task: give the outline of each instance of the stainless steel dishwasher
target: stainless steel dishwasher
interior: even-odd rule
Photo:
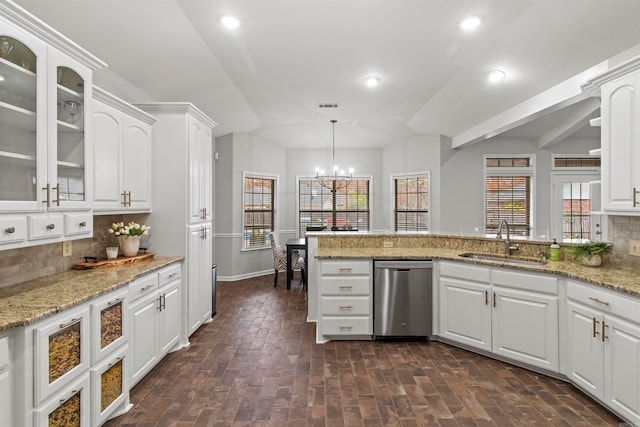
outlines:
[[[374,339],[380,337],[427,337],[432,335],[432,260],[416,260],[378,261],[374,260],[374,316],[373,323]]]

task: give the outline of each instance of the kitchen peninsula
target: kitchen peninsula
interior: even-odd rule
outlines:
[[[546,259],[550,242],[517,240],[517,255],[508,257],[504,255],[505,240],[492,237],[480,237],[428,234],[323,232],[308,234],[309,283],[308,288],[308,321],[316,322],[316,340],[321,343],[336,339],[373,339],[374,295],[373,271],[376,260],[433,259],[433,307],[423,308],[432,311],[433,328],[431,338],[571,382],[632,423],[640,424],[640,275],[637,270],[620,265],[604,265],[598,268],[584,266],[575,260],[550,261]],[[486,259],[468,255],[489,255]]]

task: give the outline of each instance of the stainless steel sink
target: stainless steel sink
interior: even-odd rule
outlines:
[[[524,259],[502,257],[498,255],[491,255],[475,253],[463,253],[458,256],[465,258],[469,258],[481,260],[492,261],[503,263],[522,265],[538,266],[546,264],[546,260]]]

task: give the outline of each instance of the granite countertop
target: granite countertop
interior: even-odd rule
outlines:
[[[31,324],[57,313],[81,304],[87,301],[125,286],[139,277],[160,269],[176,262],[182,261],[185,257],[177,256],[160,257],[156,256],[153,258],[125,265],[86,270],[72,270],[20,283],[0,289],[0,331]]]
[[[550,273],[583,281],[637,297],[640,297],[640,270],[605,264],[599,267],[589,267],[574,261],[548,261],[543,265],[523,265],[497,261],[492,261],[461,257],[461,253],[470,252],[466,250],[428,247],[414,248],[343,248],[318,248],[318,259],[346,259],[419,259],[430,258],[501,267],[505,267],[539,273]],[[488,253],[486,255],[496,255]]]

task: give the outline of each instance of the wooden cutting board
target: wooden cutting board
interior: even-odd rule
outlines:
[[[143,260],[151,258],[156,254],[153,253],[144,253],[129,257],[118,256],[118,258],[110,260],[106,258],[98,260],[95,262],[82,262],[75,265],[75,269],[79,270],[101,268],[107,267],[120,266],[125,264],[134,263]]]

